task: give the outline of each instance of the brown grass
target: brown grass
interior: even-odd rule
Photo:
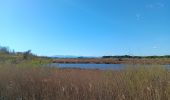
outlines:
[[[81,59],[77,58],[67,58],[63,59],[59,58],[58,59],[54,59],[53,62],[54,63],[94,63],[98,64],[102,63],[109,64],[170,64],[170,58],[153,58],[155,59],[147,58],[140,58],[142,59],[136,58],[120,58],[122,59],[116,58],[85,58]]]
[[[118,71],[109,71],[91,70],[69,69],[42,68],[40,67],[24,67],[16,65],[0,65],[0,100],[170,100],[170,75],[169,71],[161,67],[157,67],[153,66],[149,67],[132,67],[134,68],[129,67],[124,70]]]

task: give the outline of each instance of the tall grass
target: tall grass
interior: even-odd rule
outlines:
[[[170,74],[168,70],[161,67],[154,66],[146,67],[129,67],[119,71],[109,71],[91,70],[69,69],[61,69],[41,67],[30,67],[27,65],[1,64],[0,67],[0,100],[170,100]]]
[[[170,58],[152,58],[154,59],[150,58],[81,58],[83,59],[79,58],[66,58],[68,59],[64,58],[66,59],[62,58],[64,59],[60,58],[56,58],[58,59],[54,59],[53,62],[56,63],[91,63],[104,64],[102,63],[109,64],[139,64],[146,65],[144,64],[148,65],[157,64],[161,65],[170,64]]]

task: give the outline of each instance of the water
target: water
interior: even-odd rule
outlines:
[[[165,68],[170,69],[170,65],[165,65]]]
[[[63,68],[70,68],[85,69],[92,69],[107,70],[119,70],[124,68],[129,65],[119,64],[77,64],[73,63],[63,64],[57,63],[53,63],[49,65],[52,67]],[[162,65],[166,67],[164,68],[170,69],[170,65]],[[143,65],[146,66],[151,66],[149,65]],[[132,66],[134,65],[130,65],[128,66]]]
[[[76,64],[70,63],[72,64],[68,63],[70,64],[64,64],[54,63],[49,65],[53,67],[64,68],[71,68],[86,69],[92,69],[107,70],[118,70],[123,69],[124,65],[122,64]]]

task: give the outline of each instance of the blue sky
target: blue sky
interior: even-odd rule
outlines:
[[[31,49],[33,53],[40,55],[45,55],[49,56],[56,55],[74,55],[91,56],[114,55],[126,55],[124,54],[133,55],[166,55],[170,54],[170,0],[0,0],[0,45],[7,46],[18,51],[25,51]]]

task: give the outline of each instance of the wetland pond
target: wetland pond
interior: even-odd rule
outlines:
[[[50,67],[65,68],[69,68],[84,69],[91,69],[106,70],[120,70],[126,68],[124,67],[135,66],[149,66],[147,67],[152,66],[162,66],[167,68],[170,69],[170,65],[132,65],[118,64],[89,64],[85,63],[87,64],[80,63],[76,64],[78,63],[53,63],[49,65]]]

